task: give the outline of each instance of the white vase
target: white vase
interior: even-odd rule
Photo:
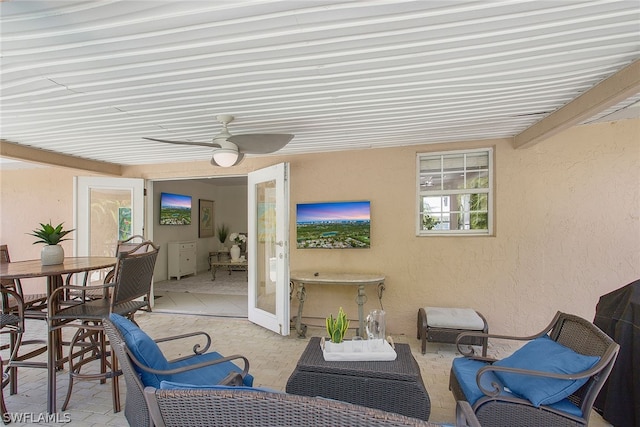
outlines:
[[[61,245],[46,245],[42,248],[41,255],[41,262],[43,266],[49,265],[53,265],[62,264],[64,260],[64,251]]]
[[[238,245],[234,244],[230,249],[231,260],[235,262],[239,261],[240,257],[240,248]]]

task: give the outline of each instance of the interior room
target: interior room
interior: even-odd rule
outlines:
[[[236,2],[168,1],[134,2],[0,2],[0,32],[3,63],[0,84],[0,244],[10,247],[11,261],[0,264],[1,280],[21,279],[26,295],[51,294],[64,276],[89,270],[92,283],[103,283],[125,238],[138,234],[159,248],[154,263],[150,312],[136,313],[134,326],[153,337],[206,330],[220,355],[240,354],[250,359],[254,386],[291,394],[291,379],[312,351],[328,353],[315,344],[318,337],[334,343],[325,324],[343,310],[350,325],[342,338],[352,347],[374,338],[366,318],[374,310],[384,310],[383,347],[392,340],[414,370],[412,379],[431,400],[421,422],[456,424],[458,392],[450,386],[454,359],[475,360],[454,343],[460,333],[533,337],[561,313],[577,316],[593,327],[600,298],[640,279],[640,6],[636,0],[557,2],[312,1]],[[46,369],[19,368],[17,393],[9,370],[2,387],[9,412],[68,413],[78,425],[91,425],[95,415],[106,425],[133,425],[130,412],[114,412],[116,395],[125,403],[137,380],[121,381],[119,392],[95,381],[73,394],[68,412],[58,410],[71,372],[55,368],[59,338],[45,322],[28,321],[28,336],[45,337],[47,351],[38,357]],[[581,408],[564,397],[578,426],[624,426],[610,413],[632,413],[628,409]],[[471,312],[473,327],[455,322],[435,342],[420,333],[440,328],[428,324],[428,308],[447,308],[446,317]],[[365,201],[367,213],[314,216],[303,210],[307,206],[337,205]],[[527,346],[478,339],[473,348],[500,360]],[[60,242],[36,241],[33,232],[46,224],[62,224],[70,233]],[[54,267],[43,265],[43,248],[59,246],[65,254]],[[88,266],[69,271],[65,263],[74,259],[104,263],[98,275]],[[570,347],[571,354],[599,358],[598,368],[616,349],[604,354]],[[97,202],[92,190],[121,195],[123,203]],[[192,346],[167,345],[167,349],[184,357]],[[483,419],[479,405],[470,402],[472,415]],[[5,365],[11,356],[7,346],[0,353]],[[370,405],[383,413],[406,414]],[[535,403],[515,392],[521,403]],[[472,383],[482,398],[488,394]]]
[[[213,281],[210,261],[227,260],[230,241],[220,242],[217,232],[210,238],[199,238],[197,206],[200,200],[213,201],[213,214],[212,223],[217,226],[226,225],[231,232],[246,233],[247,227],[247,177],[214,177],[209,179],[190,180],[192,179],[154,181],[154,208],[158,206],[157,219],[153,225],[154,241],[165,247],[170,242],[196,242],[196,260],[194,273],[178,278],[168,276],[168,251],[160,252],[156,264],[154,278],[155,309],[160,312],[199,314],[247,318],[247,289],[248,285],[246,269],[241,270],[219,271]],[[189,195],[192,201],[192,221],[190,225],[161,225],[159,219],[160,196],[162,192]],[[225,252],[218,255],[219,250]]]

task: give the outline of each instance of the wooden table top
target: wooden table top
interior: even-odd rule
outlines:
[[[53,276],[101,269],[115,266],[116,262],[116,257],[65,257],[62,264],[43,266],[40,259],[13,262],[0,264],[0,279],[17,279],[35,277]]]

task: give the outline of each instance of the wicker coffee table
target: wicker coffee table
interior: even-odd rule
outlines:
[[[421,377],[419,367],[412,355],[408,344],[395,344],[397,358],[393,361],[368,361],[348,362],[324,361],[319,337],[312,337],[287,383],[286,393],[309,396],[319,396],[392,412],[419,419],[428,420],[430,413],[430,399]]]

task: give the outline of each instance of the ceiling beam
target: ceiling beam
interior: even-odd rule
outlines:
[[[615,74],[604,80],[575,99],[515,136],[513,140],[513,148],[522,148],[529,147],[542,141],[587,119],[625,99],[640,92],[640,59],[632,63]]]
[[[118,176],[122,176],[122,166],[117,164],[86,159],[74,156],[62,154],[57,152],[30,147],[10,142],[0,138],[0,156],[20,160],[53,166],[77,169],[104,174]]]

